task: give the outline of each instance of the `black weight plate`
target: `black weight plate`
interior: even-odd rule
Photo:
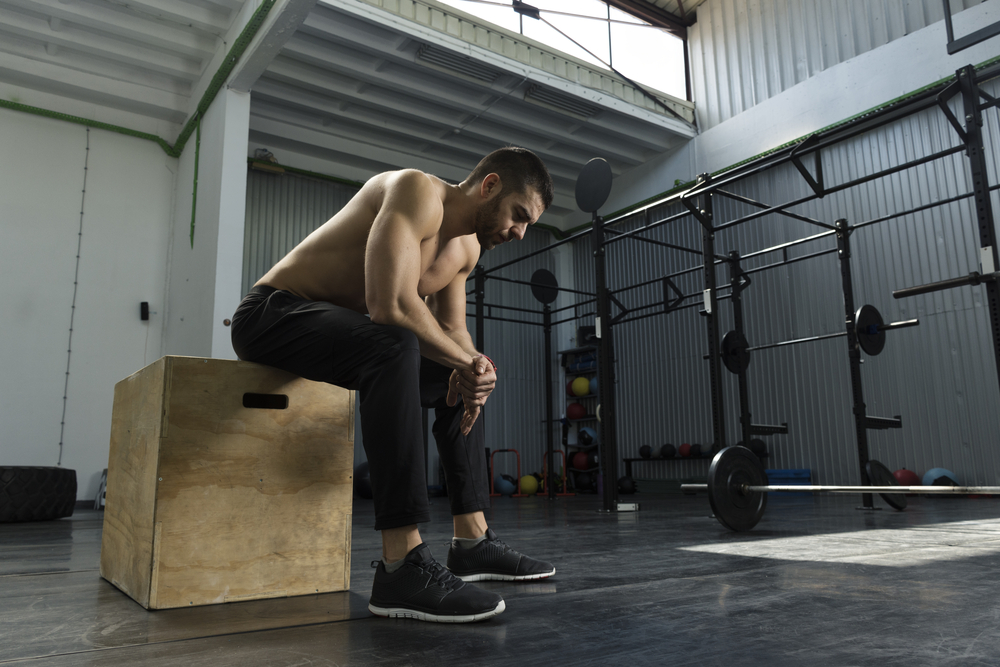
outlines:
[[[878,329],[884,322],[879,312],[873,305],[863,305],[857,312],[855,318],[856,331],[859,344],[863,351],[869,355],[874,356],[880,354],[885,345],[885,331]]]
[[[893,474],[886,466],[875,460],[870,460],[865,467],[870,483],[874,486],[899,486],[898,482]],[[897,510],[904,510],[907,506],[907,501],[904,494],[894,494],[880,493],[881,498],[889,505]]]
[[[744,371],[748,368],[750,361],[750,355],[748,342],[745,336],[734,330],[732,330],[724,334],[721,345],[721,353],[723,363],[727,369],[734,374],[738,374]]]
[[[606,201],[610,193],[612,185],[612,172],[608,163],[603,158],[593,158],[585,165],[577,179],[575,193],[577,205],[583,211],[592,213],[597,211]]]
[[[735,446],[722,449],[714,458],[708,473],[708,494],[713,511],[717,519],[725,526],[731,530],[739,532],[750,530],[760,521],[766,507],[767,494],[763,492],[746,492],[741,489],[743,485],[763,486],[768,484],[766,474],[757,456],[744,447]]]
[[[543,304],[549,304],[555,301],[558,296],[558,283],[555,277],[550,271],[543,269],[538,269],[531,275],[531,290],[534,297]]]

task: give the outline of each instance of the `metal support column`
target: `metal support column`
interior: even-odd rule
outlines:
[[[746,288],[746,279],[740,265],[740,255],[738,251],[731,251],[729,255],[729,270],[734,323],[734,329],[741,338],[745,338],[742,302],[742,291]],[[749,405],[746,371],[745,369],[738,372],[738,387],[740,406],[740,428],[742,440],[745,447],[750,447],[752,420]]]
[[[718,306],[715,264],[714,229],[712,225],[713,214],[712,207],[712,192],[702,196],[698,219],[703,225],[703,251],[705,284],[704,301],[708,330],[710,386],[712,409],[714,446],[719,449],[726,446],[722,384]],[[706,175],[701,178],[707,183],[709,177]]]
[[[598,353],[598,378],[601,400],[601,420],[599,424],[600,442],[600,460],[603,485],[603,510],[607,512],[616,512],[618,502],[617,473],[618,448],[616,442],[614,356],[610,307],[610,296],[606,281],[606,262],[604,240],[603,219],[595,213],[591,236],[593,253],[595,260],[595,277],[597,301],[596,306],[596,330]]]
[[[992,211],[986,158],[982,133],[983,118],[975,69],[969,65],[955,72],[962,95],[965,114],[965,144],[972,178],[976,218],[979,232],[981,271],[983,275],[991,274],[1000,268],[1000,258],[997,247],[994,216]],[[994,358],[1000,383],[1000,284],[995,280],[985,282],[994,350]]]
[[[838,219],[835,224],[837,229],[838,256],[840,261],[844,299],[851,382],[859,461],[861,486],[871,485],[866,469],[869,458],[867,435],[868,421],[863,395],[861,372],[861,350],[856,332],[854,296],[850,260],[850,236],[852,232],[846,219]],[[863,494],[863,509],[874,509],[873,494]]]
[[[475,330],[475,341],[476,349],[481,352],[484,351],[484,331],[485,311],[484,313],[486,275],[483,265],[477,265],[475,271],[474,283],[475,295]]]
[[[544,350],[545,378],[546,416],[545,420],[546,428],[546,472],[545,481],[548,499],[552,500],[556,499],[555,470],[553,463],[553,429],[556,423],[554,419],[552,364],[553,360],[552,347],[552,319],[551,308],[549,304],[544,304],[543,309]]]

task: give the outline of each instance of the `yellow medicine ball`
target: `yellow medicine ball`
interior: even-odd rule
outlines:
[[[525,475],[520,478],[520,493],[528,495],[533,495],[537,493],[538,489],[538,479],[532,475]]]
[[[590,393],[590,382],[588,378],[584,377],[577,377],[572,384],[573,393],[577,396],[584,396]]]

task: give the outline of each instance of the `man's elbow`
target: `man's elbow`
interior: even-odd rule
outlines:
[[[387,325],[400,326],[405,319],[403,310],[395,304],[377,304],[369,307],[369,313],[371,321],[376,324]]]

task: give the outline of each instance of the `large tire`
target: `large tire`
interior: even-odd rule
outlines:
[[[0,522],[19,522],[48,520],[71,516],[75,506],[77,490],[76,471],[59,467],[0,467]]]

